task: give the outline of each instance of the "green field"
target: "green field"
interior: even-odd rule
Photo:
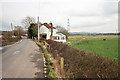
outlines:
[[[71,43],[70,45],[74,47],[78,48],[87,52],[100,55],[111,59],[114,60],[118,60],[118,38],[117,37],[105,36],[79,36],[75,37],[71,36],[73,37],[69,37],[68,41],[72,42]],[[102,40],[105,38],[107,40]]]

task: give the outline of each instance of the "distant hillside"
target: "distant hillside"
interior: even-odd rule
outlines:
[[[71,35],[94,35],[99,33],[95,33],[85,32],[70,32]]]
[[[88,32],[70,32],[70,35],[114,35],[119,34],[120,36],[120,33],[100,33]]]

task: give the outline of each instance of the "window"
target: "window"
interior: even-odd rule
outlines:
[[[59,41],[59,37],[58,35],[58,39]]]
[[[64,41],[64,36],[63,39]]]

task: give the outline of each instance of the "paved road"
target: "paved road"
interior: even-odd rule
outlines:
[[[2,49],[0,49],[0,80],[2,77]]]
[[[2,77],[5,78],[43,78],[43,55],[40,51],[39,53],[39,48],[32,40],[28,39],[22,39],[21,41],[17,43],[12,45],[13,46],[4,47],[2,51],[3,52],[2,55]]]

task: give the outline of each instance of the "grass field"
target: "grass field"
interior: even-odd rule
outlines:
[[[95,54],[98,54],[105,57],[109,58],[113,60],[118,60],[118,36],[70,36],[68,40],[69,41],[72,43],[70,45],[74,47],[78,48],[87,52]],[[102,40],[105,39],[107,40]]]

